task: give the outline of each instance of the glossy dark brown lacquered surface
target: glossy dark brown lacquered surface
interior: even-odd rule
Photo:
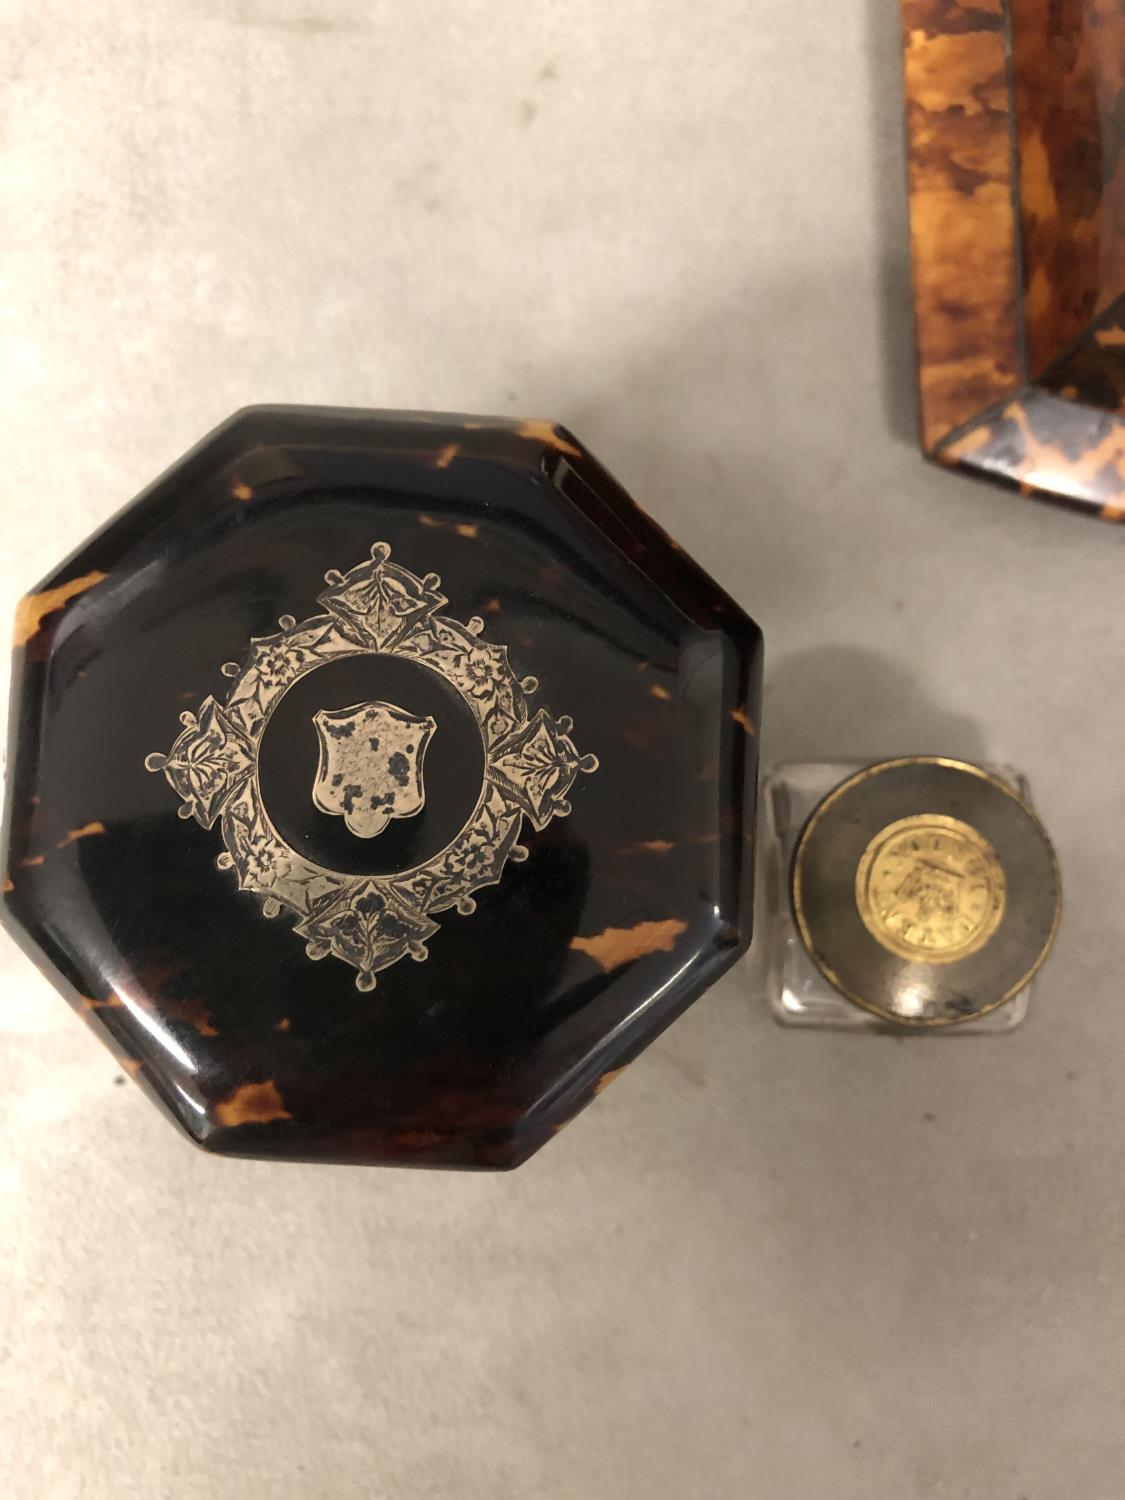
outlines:
[[[1029,370],[1034,378],[1061,355],[1125,290],[1125,9],[1120,0],[1009,0],[1010,10],[1026,336]]]
[[[1036,380],[1038,386],[1078,405],[1100,409],[1125,417],[1125,296],[1121,296]]]
[[[1121,390],[1123,345],[1114,335],[1125,264],[1125,180],[1121,163],[1122,59],[1125,54],[1125,6],[1111,0],[902,0],[911,222],[922,446],[936,460],[1017,487],[1022,494],[1068,503],[1112,521],[1125,519],[1125,420],[1112,394]]]
[[[75,554],[23,604],[17,628],[4,904],[9,927],[135,1076],[197,1143],[218,1152],[298,1159],[499,1167],[523,1161],[743,951],[749,942],[760,637],[752,622],[633,503],[572,437],[551,425],[261,408],[233,418]],[[449,614],[482,617],[487,641],[505,644],[515,670],[538,677],[537,703],[574,719],[574,739],[601,764],[572,787],[570,816],[520,834],[530,856],[477,895],[476,913],[443,912],[426,961],[387,968],[370,994],[357,991],[354,971],[332,958],[313,964],[287,915],[267,922],[256,899],[216,866],[217,832],[177,817],[177,797],[144,758],[171,745],[182,714],[227,691],[220,664],[245,659],[250,637],[276,633],[279,616],[314,614],[326,571],[358,565],[380,539],[406,569],[440,574]]]

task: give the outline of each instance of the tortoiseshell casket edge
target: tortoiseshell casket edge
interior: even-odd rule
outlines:
[[[972,475],[1005,483],[1027,496],[1065,504],[1110,521],[1125,521],[1125,419],[1122,415],[1121,351],[1125,336],[1125,302],[1118,296],[1044,369],[1035,368],[1029,348],[1043,346],[1042,329],[1029,323],[1020,217],[1020,162],[1011,6],[1006,0],[902,0],[910,226],[913,269],[921,449],[928,457]]]

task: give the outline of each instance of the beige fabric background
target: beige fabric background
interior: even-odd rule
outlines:
[[[1122,1004],[1124,534],[924,467],[913,447],[896,34],[893,0],[119,0],[0,0],[0,385],[4,458],[1,610],[201,433],[245,401],[282,400],[547,415],[569,423],[765,627],[769,658],[764,738],[769,759],[936,750],[1022,764],[1060,849],[1070,908],[1030,1022],[1010,1039],[905,1041],[783,1033],[765,1015],[752,961],[727,978],[540,1157],[515,1175],[492,1178],[222,1163],[193,1152],[164,1124],[9,942],[0,942],[3,1263],[0,1491],[8,1500],[288,1500],[697,1500],[1119,1500],[1125,1471],[1125,1008]]]

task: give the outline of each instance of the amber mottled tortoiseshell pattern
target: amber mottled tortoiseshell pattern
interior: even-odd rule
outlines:
[[[101,529],[22,601],[16,622],[7,815],[0,851],[0,919],[161,1109],[197,1144],[213,1153],[297,1160],[507,1169],[527,1159],[745,951],[750,941],[761,636],[753,622],[630,498],[572,435],[549,422],[267,407],[237,413]],[[317,800],[319,711],[346,715],[370,700],[436,726],[425,759],[425,804],[372,838],[357,838]],[[479,833],[502,791],[526,811],[519,833]],[[465,898],[433,902],[436,860]],[[367,960],[406,935],[404,961]],[[238,810],[263,807],[277,837]],[[356,898],[324,897],[322,876]],[[285,685],[294,660],[310,669]]]
[[[911,223],[922,447],[930,458],[1016,486],[1024,494],[1065,502],[1114,521],[1125,520],[1125,16],[1124,0],[902,0]]]

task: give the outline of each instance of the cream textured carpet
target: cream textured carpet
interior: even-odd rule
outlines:
[[[197,1155],[158,1117],[10,942],[0,941],[3,1258],[0,1495],[30,1500],[1119,1500],[1125,1466],[1125,1121],[1122,962],[1125,534],[926,468],[913,450],[895,5],[887,0],[99,0],[0,0],[0,380],[4,460],[0,610],[215,422],[246,401],[279,400],[530,414],[566,421],[765,627],[768,655],[764,745],[768,759],[940,750],[1022,764],[1061,853],[1069,910],[1028,1026],[1008,1039],[915,1042],[783,1033],[765,1015],[752,962],[735,971],[530,1166],[501,1178],[242,1165]]]

